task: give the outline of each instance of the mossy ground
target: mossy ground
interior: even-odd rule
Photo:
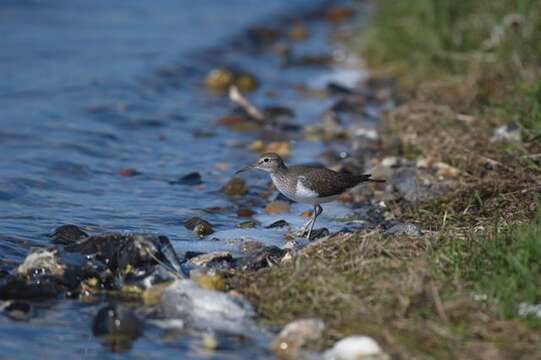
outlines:
[[[399,201],[387,204],[398,218],[418,224],[426,233],[418,238],[384,237],[379,233],[339,236],[304,250],[292,262],[250,274],[237,274],[228,279],[228,285],[246,295],[262,318],[272,325],[281,326],[294,319],[311,316],[323,319],[327,326],[324,338],[312,347],[323,348],[340,338],[352,334],[367,334],[379,340],[385,349],[398,358],[541,358],[541,320],[519,316],[517,310],[520,303],[541,304],[541,216],[538,204],[541,190],[541,0],[415,0],[407,1],[375,0],[374,21],[362,28],[353,48],[360,51],[376,74],[398,77],[400,105],[385,116],[382,127],[383,140],[382,155],[394,155],[445,162],[459,169],[458,187],[443,197],[414,205]],[[491,141],[494,128],[513,121],[521,129],[522,141],[511,143]]]

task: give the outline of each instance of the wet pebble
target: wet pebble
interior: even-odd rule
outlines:
[[[198,224],[194,227],[192,231],[196,236],[201,237],[214,233],[214,231],[212,227],[209,223],[205,221]]]
[[[301,347],[310,341],[315,341],[321,338],[325,325],[322,320],[310,318],[308,319],[301,319],[293,321],[287,324],[275,338],[271,344],[271,350],[280,357],[292,358],[296,358]]]
[[[192,172],[183,176],[177,180],[171,181],[170,180],[169,184],[176,185],[178,184],[183,185],[193,185],[191,186],[199,185],[203,183],[200,173],[196,172]]]
[[[365,336],[349,336],[335,343],[334,347],[325,352],[323,358],[325,360],[360,360],[364,359],[377,360],[385,360],[389,358],[382,350],[378,343],[372,338]]]
[[[264,227],[269,229],[272,228],[282,228],[290,225],[289,224],[287,221],[283,220],[280,220],[276,221],[269,225]]]
[[[132,310],[118,305],[108,305],[99,310],[93,321],[92,329],[94,336],[103,338],[113,351],[123,351],[129,349],[131,342],[139,337],[143,335],[143,323]]]
[[[82,230],[82,229],[75,225],[70,224],[66,224],[59,227],[51,234],[50,233],[49,237],[53,243],[58,244],[65,245],[76,242],[80,240],[88,237],[88,234]]]
[[[275,201],[268,203],[265,209],[266,213],[268,214],[272,214],[285,213],[289,212],[289,203],[284,201]]]
[[[311,241],[328,236],[329,236],[330,233],[328,229],[326,228],[321,228],[319,229],[313,229],[310,235],[310,236],[309,240]]]
[[[245,208],[239,208],[236,213],[238,217],[250,217],[254,215],[255,213],[253,210]]]
[[[258,225],[258,222],[254,220],[248,220],[243,222],[242,222],[238,224],[237,225],[236,227],[241,229],[245,229],[254,228]]]
[[[125,168],[120,170],[118,172],[119,177],[120,176],[127,177],[131,177],[141,175],[143,173],[133,168]]]
[[[32,250],[32,252],[26,257],[24,261],[17,269],[17,273],[23,276],[30,277],[35,275],[48,274],[60,277],[62,277],[66,268],[64,264],[61,263],[56,249],[37,248]]]
[[[254,240],[246,240],[241,243],[240,247],[240,251],[244,253],[253,253],[257,251],[259,251],[265,248],[266,247],[262,242]]]
[[[232,177],[221,189],[221,191],[225,194],[231,197],[236,197],[241,196],[247,193],[247,188],[245,182],[241,179],[237,177]]]
[[[279,248],[275,246],[269,246],[243,257],[238,260],[238,266],[240,270],[247,271],[256,271],[262,268],[272,266],[280,262],[281,258],[285,255],[286,251]]]
[[[5,314],[9,317],[14,320],[21,321],[29,320],[32,316],[32,307],[30,303],[21,301],[14,301],[4,308]]]

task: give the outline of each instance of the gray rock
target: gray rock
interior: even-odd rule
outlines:
[[[166,288],[161,298],[161,306],[164,316],[168,318],[177,318],[182,319],[185,324],[190,327],[201,330],[209,330],[234,334],[248,334],[256,328],[253,319],[255,314],[249,303],[240,297],[234,297],[221,292],[213,291],[201,288],[197,284],[190,280],[178,280]]]

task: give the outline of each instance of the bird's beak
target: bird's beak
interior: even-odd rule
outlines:
[[[242,168],[235,172],[235,174],[238,174],[246,171],[251,170],[255,168],[255,165],[253,164],[249,164],[251,165],[248,165]]]

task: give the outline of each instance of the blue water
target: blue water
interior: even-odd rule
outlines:
[[[215,119],[229,113],[232,107],[227,98],[205,91],[202,84],[206,74],[213,66],[236,65],[257,75],[263,86],[250,98],[261,104],[280,104],[294,107],[299,124],[312,122],[329,102],[324,99],[304,99],[301,105],[296,87],[323,73],[321,69],[280,68],[278,59],[270,53],[249,55],[230,46],[248,26],[315,8],[314,0],[227,0],[162,0],[158,1],[84,0],[5,0],[0,2],[0,182],[0,267],[9,271],[25,257],[30,247],[48,245],[47,234],[60,224],[71,223],[83,226],[89,232],[121,230],[161,233],[169,237],[178,251],[235,250],[231,241],[220,241],[220,231],[232,238],[231,229],[242,220],[236,217],[234,203],[218,191],[238,167],[253,159],[254,155],[232,144],[252,142],[254,134],[238,134],[215,125]],[[46,357],[90,358],[112,356],[91,336],[90,325],[98,304],[83,305],[69,301],[44,305],[29,323],[19,323],[0,317],[0,358],[34,358],[39,354]],[[135,357],[181,355],[185,358],[207,358],[181,343],[165,344],[158,334],[153,332],[136,342],[130,354]],[[217,239],[199,240],[182,226],[182,221],[192,216],[203,216],[215,226]],[[308,26],[312,37],[296,47],[301,52],[321,52],[330,49],[326,41],[329,29],[320,23]],[[203,186],[193,187],[168,183],[193,170],[202,173]],[[230,208],[224,214],[209,214],[202,209],[215,206]],[[130,177],[120,176],[119,171],[127,168],[137,169],[142,175]],[[256,185],[264,186],[266,179],[254,174]],[[236,351],[219,358],[243,358]],[[227,170],[216,169],[216,163],[227,163]],[[278,90],[278,94],[269,99],[267,90]],[[211,132],[211,137],[195,136],[199,132]],[[320,145],[304,144],[305,152]],[[276,242],[283,234],[268,237]]]

